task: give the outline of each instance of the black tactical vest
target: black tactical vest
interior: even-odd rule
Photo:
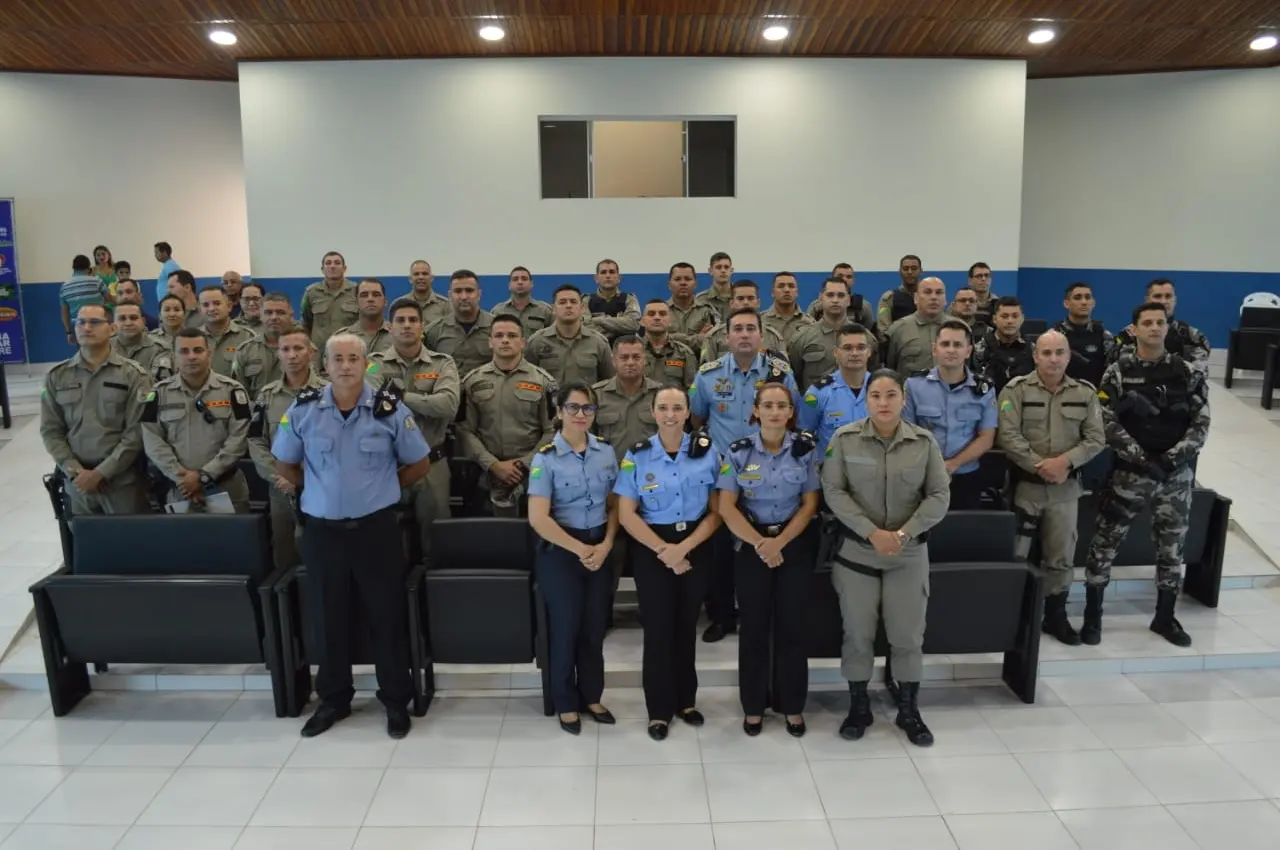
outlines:
[[[1101,322],[1092,320],[1083,327],[1065,320],[1056,325],[1056,329],[1063,333],[1067,338],[1071,352],[1071,357],[1067,367],[1067,375],[1075,379],[1087,381],[1096,387],[1100,385],[1107,364],[1104,327]]]
[[[625,310],[628,295],[619,289],[613,300],[607,300],[597,293],[590,295],[588,299],[588,310],[591,316],[601,316],[616,317],[621,315]]]
[[[904,317],[912,314],[916,312],[915,297],[913,293],[906,292],[900,286],[893,291],[891,307],[891,321],[896,321]]]
[[[1013,344],[1001,343],[993,330],[985,339],[985,376],[994,386],[998,395],[1012,378],[1031,373],[1035,368],[1031,343],[1021,339]]]
[[[1120,370],[1120,398],[1114,402],[1119,422],[1149,455],[1160,455],[1172,448],[1183,438],[1192,421],[1189,380],[1187,368],[1180,358],[1167,358],[1158,364],[1147,367],[1135,359],[1126,359]]]

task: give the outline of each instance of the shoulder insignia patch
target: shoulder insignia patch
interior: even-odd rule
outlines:
[[[548,443],[543,445],[538,448],[537,452],[541,454],[548,454],[554,450],[554,443]]]
[[[811,387],[818,388],[820,389],[830,385],[835,382],[835,372],[831,372],[818,378],[811,383]]]
[[[1014,406],[1012,400],[1006,399],[1000,402],[1000,411],[1012,411]]]
[[[744,451],[750,449],[755,441],[751,437],[746,437],[733,442],[730,446],[730,451]]]
[[[723,358],[717,358],[712,360],[711,360],[704,364],[699,369],[699,373],[704,373],[712,371],[720,367]]]
[[[818,405],[818,399],[816,394],[811,390],[803,396],[803,401],[807,406],[816,408]]]
[[[308,387],[299,391],[295,399],[295,404],[306,404],[311,403],[320,399],[323,391],[319,388]]]
[[[626,472],[634,470],[636,466],[635,462],[632,460],[624,458],[620,465],[620,469],[622,472]]]
[[[643,440],[636,443],[631,447],[630,452],[637,453],[647,450],[650,446],[649,440]]]

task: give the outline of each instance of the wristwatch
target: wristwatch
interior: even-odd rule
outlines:
[[[199,479],[202,486],[207,488],[211,486],[215,483],[213,478],[205,471],[201,471],[199,475]]]
[[[910,542],[911,538],[905,531],[900,529],[895,532],[895,535],[902,546]]]

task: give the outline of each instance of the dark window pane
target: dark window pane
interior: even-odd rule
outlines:
[[[589,198],[589,121],[539,121],[542,195],[543,199],[560,198]]]
[[[726,120],[716,121],[687,121],[688,145],[688,197],[735,197],[735,122]]]

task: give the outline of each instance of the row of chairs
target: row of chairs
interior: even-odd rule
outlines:
[[[1261,395],[1261,406],[1268,410],[1272,409],[1272,399],[1277,377],[1280,372],[1280,308],[1274,307],[1246,306],[1241,309],[1240,326],[1229,333],[1224,384],[1228,389],[1233,386],[1236,370],[1263,371],[1263,383]]]

